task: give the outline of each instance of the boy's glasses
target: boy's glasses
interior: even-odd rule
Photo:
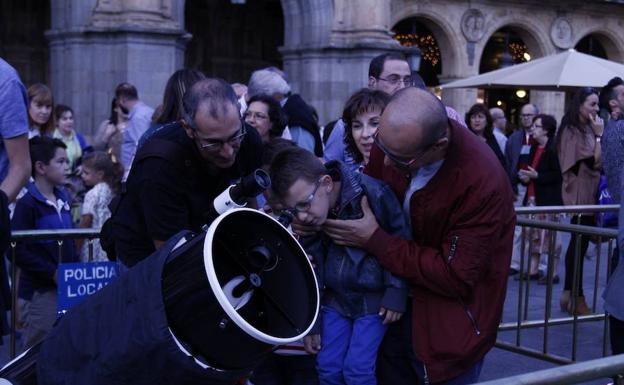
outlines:
[[[283,208],[278,211],[284,212],[288,212],[295,217],[297,214],[305,212],[310,209],[316,193],[321,185],[321,181],[320,179],[315,182],[315,187],[311,194],[304,200],[295,204],[295,206],[291,208]]]

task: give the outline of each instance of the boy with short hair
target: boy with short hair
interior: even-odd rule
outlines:
[[[336,244],[321,231],[314,236],[299,239],[306,251],[313,257],[322,294],[321,328],[319,333],[317,324],[310,335],[303,340],[307,351],[318,353],[317,368],[321,384],[376,384],[375,373],[375,363],[378,349],[388,324],[399,319],[405,310],[407,291],[406,283],[384,270],[373,255],[367,254],[364,250]],[[299,222],[311,227],[321,227],[327,219],[353,219],[361,217],[364,210],[372,210],[381,227],[394,234],[409,238],[409,228],[399,202],[390,188],[381,182],[362,174],[353,172],[340,162],[332,161],[324,164],[312,154],[299,148],[285,149],[274,157],[270,170],[272,192],[283,210],[288,210]]]
[[[17,201],[12,221],[12,230],[53,229],[68,229],[73,227],[68,196],[60,187],[65,183],[69,167],[65,144],[60,140],[41,136],[30,139],[30,150],[33,182],[28,184],[26,194]],[[64,240],[60,249],[57,240],[32,240],[18,242],[16,248],[16,263],[21,272],[18,290],[18,297],[29,302],[23,315],[24,323],[24,347],[27,348],[42,340],[51,329],[56,319],[57,311],[57,302],[56,273],[59,262],[77,262],[77,257],[74,242],[70,240]]]

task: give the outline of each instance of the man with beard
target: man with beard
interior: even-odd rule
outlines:
[[[232,87],[221,79],[206,79],[196,83],[183,97],[185,118],[165,125],[144,144],[137,153],[126,186],[117,205],[113,205],[112,231],[117,255],[124,265],[132,266],[155,251],[169,238],[183,229],[199,231],[203,225],[209,222],[213,199],[234,182],[260,167],[261,151],[261,141],[257,132],[251,127],[244,124],[239,115],[237,99]]]

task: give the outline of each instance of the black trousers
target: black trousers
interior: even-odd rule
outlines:
[[[416,368],[418,364],[413,351],[411,334],[412,312],[411,298],[409,298],[405,313],[399,321],[393,323],[389,326],[379,349],[376,365],[377,379],[378,385],[414,385],[419,384],[419,376]]]
[[[572,290],[574,275],[574,258],[576,246],[576,242],[579,235],[575,234],[572,234],[567,249],[565,259],[565,273],[564,290]],[[579,290],[577,294],[572,293],[572,295],[583,296],[583,275],[584,257],[587,251],[589,244],[589,238],[585,236],[581,238],[580,245],[581,249],[579,258],[581,258],[578,274],[579,276]],[[576,224],[590,226],[595,225],[595,219],[593,216],[579,215],[574,215],[571,220],[571,224]]]
[[[620,354],[624,353],[624,320],[620,320],[612,316],[609,316],[610,333],[610,337],[612,353],[614,355]]]

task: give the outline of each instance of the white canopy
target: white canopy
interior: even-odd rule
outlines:
[[[624,77],[624,65],[622,64],[578,52],[572,49],[560,53],[540,58],[506,68],[455,81],[442,85],[442,89],[451,88],[522,88],[555,91],[564,91],[568,89],[588,86],[600,88],[607,84],[610,79],[616,76]]]

